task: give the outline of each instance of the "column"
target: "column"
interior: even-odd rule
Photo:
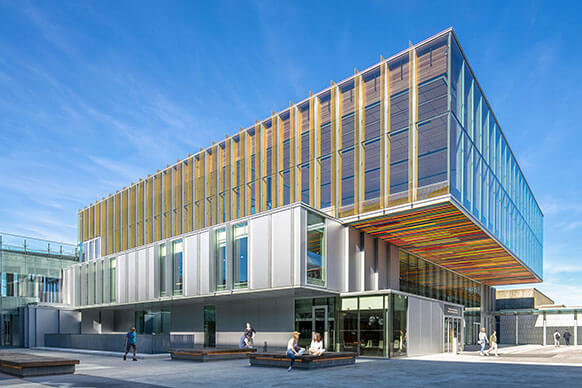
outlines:
[[[392,244],[388,244],[388,288],[394,290],[399,290],[400,274],[400,265],[399,248]]]
[[[389,202],[390,184],[390,141],[389,137],[390,123],[390,73],[387,62],[386,63],[381,64],[381,93],[380,102],[381,106],[380,115],[381,150],[380,171],[380,207],[383,208],[388,207]]]
[[[363,88],[364,90],[363,80],[361,75],[356,75],[354,78],[355,96],[355,105],[354,109],[355,119],[354,142],[354,214],[359,214],[361,210],[360,207],[363,202],[364,160],[365,161],[363,146],[362,142],[363,138],[362,134],[364,129],[364,97]]]
[[[574,346],[577,346],[578,344],[578,338],[577,340],[578,334],[578,315],[577,311],[574,311]]]
[[[547,330],[546,323],[546,314],[547,313],[543,312],[543,345],[546,346],[546,328]]]
[[[519,338],[518,340],[519,332],[518,334],[519,328],[519,315],[516,314],[515,317],[515,344],[518,345],[519,343]]]
[[[409,53],[409,68],[410,72],[409,77],[409,191],[408,196],[409,202],[415,201],[417,197],[418,175],[418,133],[416,124],[418,119],[418,97],[417,74],[417,57],[416,50],[411,46]]]

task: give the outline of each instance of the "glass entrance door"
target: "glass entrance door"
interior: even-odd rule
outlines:
[[[325,306],[312,306],[312,335],[316,332],[321,334],[323,341],[324,349],[328,343],[328,307],[324,305]]]
[[[204,306],[204,347],[216,347],[216,306],[212,305]]]
[[[444,352],[455,352],[455,346],[457,346],[457,350],[460,350],[460,346],[462,343],[462,321],[460,318],[446,317],[444,319]]]

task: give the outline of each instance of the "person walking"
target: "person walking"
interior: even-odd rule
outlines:
[[[497,341],[496,332],[497,331],[493,330],[491,335],[489,339],[489,343],[490,347],[485,353],[487,356],[493,350],[496,357],[499,356],[498,351],[498,346]]]
[[[305,349],[299,347],[298,345],[298,341],[300,334],[299,332],[294,331],[291,338],[288,343],[287,350],[287,357],[291,359],[289,368],[288,369],[289,373],[292,369],[297,355],[298,356],[304,354],[305,350]]]
[[[485,328],[482,328],[479,334],[478,341],[478,345],[479,343],[481,347],[480,351],[480,355],[483,356],[485,355],[485,348],[488,342],[488,341]]]
[[[133,361],[137,361],[136,354],[136,330],[133,326],[127,334],[126,333],[124,346],[126,349],[125,353],[123,356],[123,360],[127,360],[127,354],[129,353],[130,349],[133,349]]]
[[[558,330],[556,329],[553,335],[554,341],[554,345],[555,347],[559,347],[560,345],[560,338],[561,336]]]
[[[570,333],[567,328],[566,330],[563,334],[563,335],[565,342],[566,346],[569,346],[570,344],[571,333]]]

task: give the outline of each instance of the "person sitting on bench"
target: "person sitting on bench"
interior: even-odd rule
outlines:
[[[247,335],[245,332],[241,337],[240,339],[239,346],[240,349],[252,349],[253,347],[251,344],[251,340]]]
[[[288,369],[289,373],[291,371],[295,360],[296,356],[302,355],[305,353],[305,349],[298,346],[298,341],[300,334],[299,332],[294,331],[292,334],[292,338],[289,340],[287,348],[287,357],[291,359],[289,368]]]
[[[308,351],[310,355],[320,356],[321,355],[325,352],[322,339],[321,334],[317,332],[313,333],[313,338]]]

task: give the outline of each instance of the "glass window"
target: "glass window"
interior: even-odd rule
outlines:
[[[340,349],[343,351],[358,352],[358,297],[353,297],[351,298],[341,298],[341,310],[339,314],[339,333]]]
[[[166,244],[161,244],[158,249],[159,249],[159,284],[160,296],[167,296],[166,268]]]
[[[384,309],[382,296],[372,296],[370,297],[361,297],[359,306],[360,314],[359,320],[360,326],[360,354],[368,356],[376,356],[380,357],[384,356]]]
[[[390,347],[390,356],[393,357],[404,356],[407,352],[407,296],[393,294],[391,295],[392,303],[392,335]]]
[[[110,261],[110,301],[115,303],[116,299],[117,289],[116,284],[117,286],[116,267],[116,258],[111,258]]]
[[[216,238],[216,290],[222,290],[226,289],[226,267],[227,263],[226,240],[226,228],[223,227],[216,230],[215,234]]]
[[[310,284],[325,286],[325,218],[310,212],[308,212],[307,227],[307,282]]]
[[[181,239],[172,242],[173,260],[173,280],[174,284],[173,295],[183,295],[183,243]]]
[[[204,306],[204,347],[216,347],[216,306],[212,305]]]
[[[248,275],[247,277],[248,269],[248,222],[243,222],[233,226],[233,256],[234,260],[233,265],[233,270],[234,288],[244,288],[248,287]]]

